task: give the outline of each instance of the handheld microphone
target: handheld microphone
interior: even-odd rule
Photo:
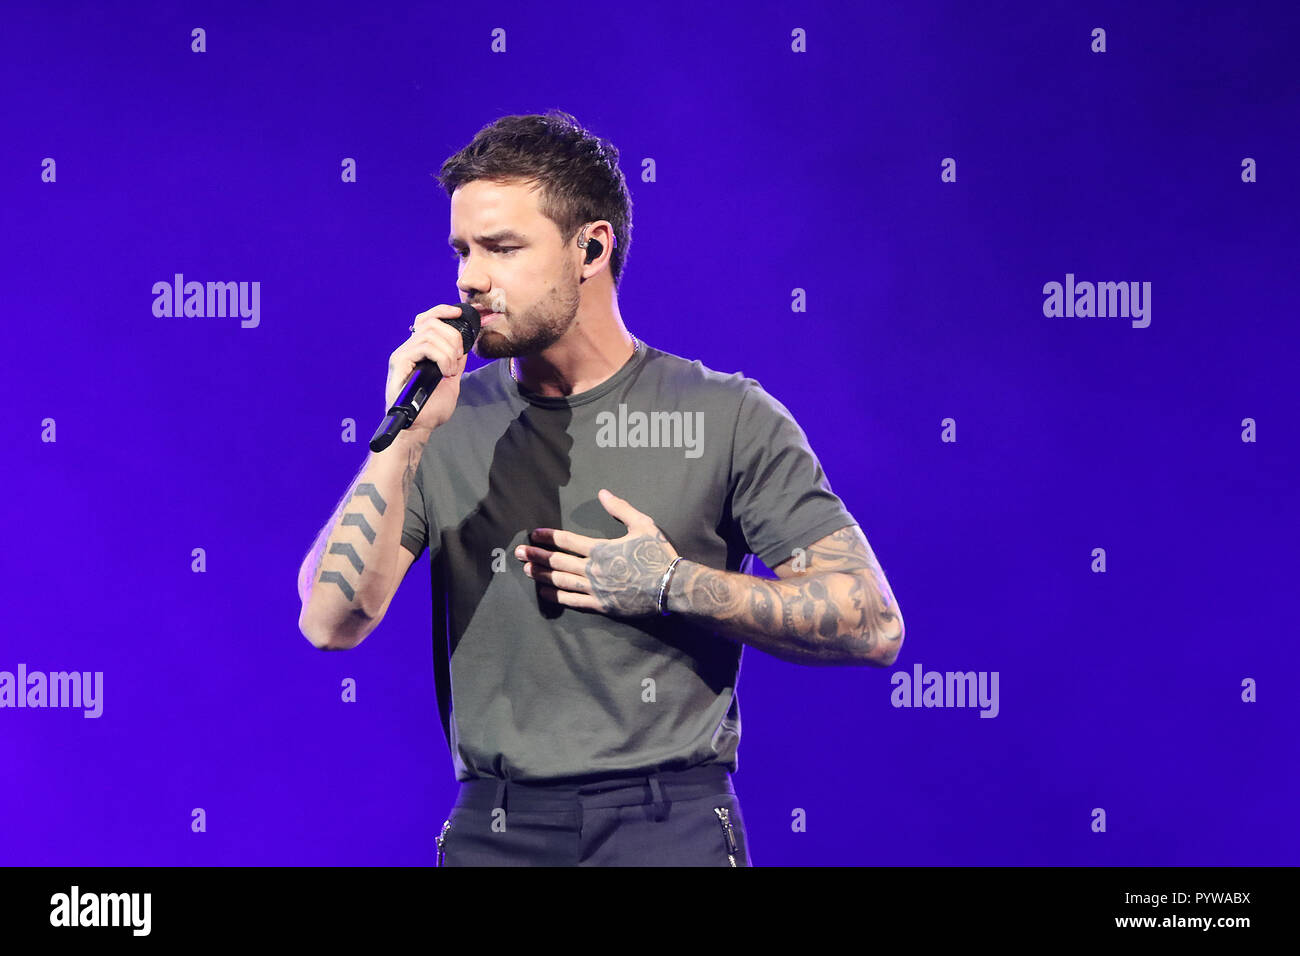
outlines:
[[[399,432],[410,426],[438,384],[444,377],[436,362],[429,359],[422,359],[416,363],[415,372],[397,401],[388,411],[386,416],[369,443],[370,450],[377,453],[390,446]],[[461,332],[466,354],[470,351],[481,329],[481,315],[475,308],[467,303],[459,303],[461,314],[460,318],[440,319]]]

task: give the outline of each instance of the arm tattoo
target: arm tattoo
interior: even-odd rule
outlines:
[[[336,585],[349,603],[355,603],[361,578],[365,571],[367,558],[373,558],[372,549],[376,539],[376,532],[366,514],[368,510],[382,517],[388,509],[388,504],[374,483],[360,481],[360,474],[356,482],[345,495],[339,509],[348,508],[339,521],[338,528],[356,527],[366,544],[335,541],[328,547],[328,554],[343,555],[347,563],[328,570],[321,570],[318,579],[319,583]],[[409,452],[401,478],[400,492],[403,509],[418,470],[423,450],[423,446],[412,446]]]
[[[350,506],[359,498],[367,499],[377,513],[382,516],[388,505],[373,484],[366,482],[356,485],[348,499]],[[356,585],[341,570],[325,570],[320,574],[319,583],[333,583],[340,589],[349,602],[354,602],[356,594]],[[334,542],[328,553],[344,555],[355,572],[358,582],[365,569],[364,560],[352,544],[345,542]],[[357,526],[369,544],[374,544],[375,532],[363,514],[359,511],[345,513],[340,522],[340,526]]]
[[[594,594],[613,615],[632,616],[655,613],[659,581],[671,562],[669,542],[657,528],[653,534],[641,535],[627,540],[615,539],[592,547],[586,574]]]
[[[773,581],[755,576],[711,569],[687,560],[680,563],[669,587],[668,604],[671,611],[720,627],[723,632],[785,660],[808,664],[855,664],[892,665],[900,649],[904,633],[902,618],[885,576],[860,529],[855,524],[827,536],[774,569],[781,580]]]

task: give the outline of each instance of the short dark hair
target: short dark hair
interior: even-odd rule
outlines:
[[[610,259],[610,273],[617,289],[630,246],[632,203],[618,161],[619,152],[613,144],[583,128],[571,114],[553,108],[544,114],[506,115],[480,129],[469,144],[445,161],[436,177],[450,197],[458,187],[474,180],[536,182],[540,184],[539,210],[556,224],[566,245],[584,223],[607,219],[612,225],[616,241]]]

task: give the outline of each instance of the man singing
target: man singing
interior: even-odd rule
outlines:
[[[736,688],[743,644],[796,664],[890,666],[904,639],[903,615],[860,527],[833,492],[802,430],[782,404],[741,373],[725,374],[646,344],[626,331],[616,295],[631,239],[631,203],[614,146],[586,131],[567,113],[553,109],[544,115],[506,116],[485,127],[439,170],[448,197],[459,293],[484,316],[474,352],[493,361],[468,374],[462,335],[442,320],[459,316],[456,305],[439,305],[417,316],[408,340],[390,355],[384,410],[393,406],[419,360],[434,360],[445,376],[414,421],[383,453],[371,453],[305,560],[299,578],[302,632],[319,649],[352,649],[380,624],[407,570],[427,546],[431,560],[434,665],[439,708],[460,791],[436,839],[440,865],[752,865],[734,783],[741,724]],[[754,554],[775,571],[777,581],[749,574]]]

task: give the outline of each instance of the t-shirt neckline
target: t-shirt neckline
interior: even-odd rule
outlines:
[[[648,345],[634,336],[634,341],[639,343],[639,347],[618,371],[601,383],[582,392],[567,396],[544,396],[525,389],[510,373],[511,358],[504,358],[497,361],[500,379],[508,392],[536,406],[547,408],[570,408],[598,400],[627,380],[644,364],[650,350]]]

